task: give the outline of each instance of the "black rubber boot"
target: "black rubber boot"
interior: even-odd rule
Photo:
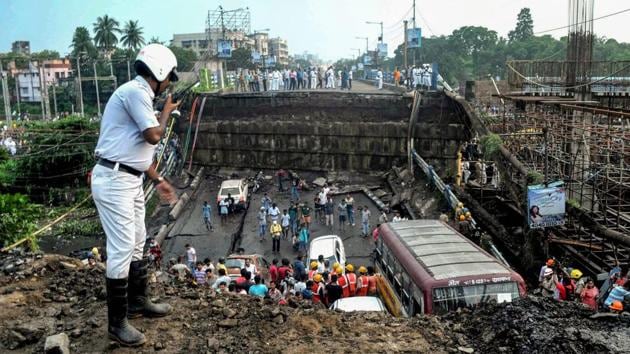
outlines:
[[[131,262],[129,277],[129,318],[134,318],[142,316],[149,317],[160,317],[165,316],[171,312],[172,308],[169,304],[163,303],[154,303],[150,300],[148,284],[148,265],[145,260]]]
[[[144,344],[146,340],[144,334],[128,323],[127,316],[128,305],[127,298],[128,279],[114,279],[106,278],[108,313],[108,331],[109,337],[124,346],[138,346]]]

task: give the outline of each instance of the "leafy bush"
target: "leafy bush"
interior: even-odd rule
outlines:
[[[500,147],[502,144],[502,140],[499,135],[491,133],[490,134],[483,136],[480,141],[483,150],[485,160],[489,160],[496,156],[499,151]]]
[[[29,235],[36,230],[37,225],[36,222],[41,215],[42,210],[40,206],[30,203],[27,196],[19,194],[0,194],[0,244],[8,245],[20,239]]]

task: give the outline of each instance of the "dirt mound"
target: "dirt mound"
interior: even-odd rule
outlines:
[[[506,304],[490,304],[475,310],[464,310],[444,316],[451,324],[456,333],[461,333],[472,340],[473,346],[482,353],[504,352],[509,353],[591,353],[630,352],[630,339],[629,335],[630,316],[604,317],[597,320],[592,318],[593,312],[580,304],[572,302],[559,302],[538,297],[531,296]]]
[[[61,256],[24,253],[0,255],[0,347],[1,352],[43,352],[47,336],[64,333],[70,337],[69,351],[80,353],[108,352],[125,353],[179,352],[194,353],[219,352],[275,352],[300,353],[313,351],[338,352],[359,352],[514,353],[550,353],[621,352],[629,348],[627,330],[630,320],[623,318],[596,321],[589,318],[590,312],[576,304],[558,303],[537,298],[529,298],[509,304],[491,305],[471,311],[464,310],[444,316],[419,316],[409,319],[397,319],[385,314],[372,313],[352,314],[333,312],[308,302],[289,301],[287,307],[244,295],[218,294],[210,289],[160,282],[153,284],[153,293],[174,306],[174,313],[163,319],[133,319],[131,323],[147,335],[148,341],[142,348],[121,348],[107,339],[104,271],[102,267],[90,268],[73,259]]]

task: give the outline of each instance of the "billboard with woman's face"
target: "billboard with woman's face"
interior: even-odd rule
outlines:
[[[533,229],[562,225],[565,223],[565,204],[566,200],[565,191],[562,184],[551,187],[546,187],[541,185],[533,186],[528,186],[528,208],[527,219],[529,227]]]

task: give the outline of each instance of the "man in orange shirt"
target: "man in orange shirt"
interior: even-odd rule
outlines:
[[[399,85],[401,74],[397,67],[396,67],[393,74],[394,80],[396,87],[400,86]]]

